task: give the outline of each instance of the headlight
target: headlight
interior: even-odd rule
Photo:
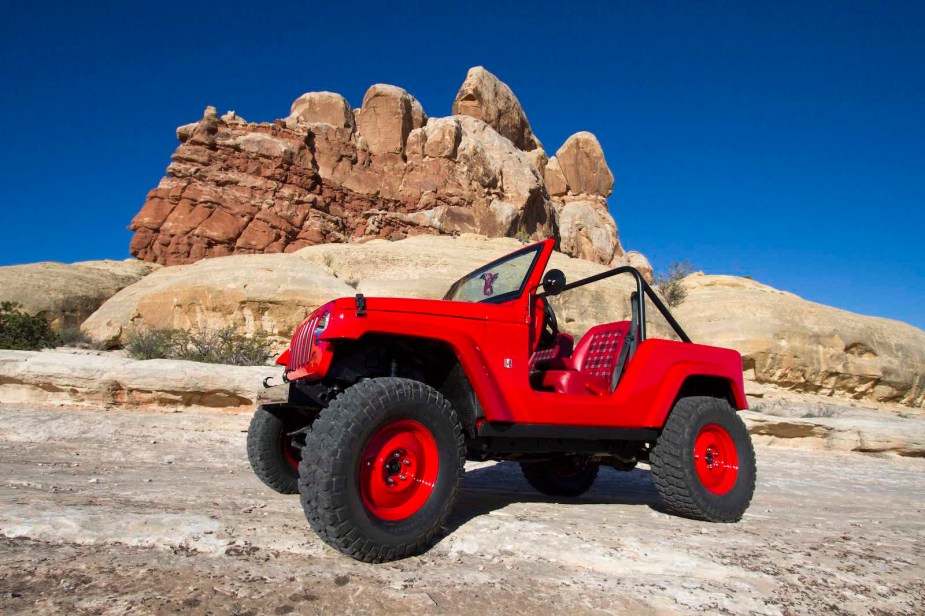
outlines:
[[[319,319],[316,326],[314,334],[316,340],[320,335],[326,328],[330,320],[331,312],[327,310]]]

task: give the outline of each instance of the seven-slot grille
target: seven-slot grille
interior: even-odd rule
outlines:
[[[298,327],[292,341],[288,369],[290,371],[299,369],[305,367],[309,362],[314,342],[314,333],[319,321],[323,315],[317,314]]]

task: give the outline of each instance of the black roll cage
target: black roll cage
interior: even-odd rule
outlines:
[[[551,294],[544,291],[536,293],[537,297],[548,297],[558,295],[566,291],[621,274],[628,273],[632,275],[636,282],[637,289],[631,298],[631,302],[635,302],[639,320],[638,329],[640,342],[646,339],[646,328],[645,305],[644,297],[648,296],[652,302],[683,342],[688,343],[692,342],[668,309],[654,291],[643,278],[640,272],[632,266],[621,266],[565,285],[558,293]]]

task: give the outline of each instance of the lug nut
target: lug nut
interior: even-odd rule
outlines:
[[[401,474],[399,477],[402,481],[407,480],[407,476],[405,474]]]
[[[390,477],[386,479],[386,481],[387,485],[392,486],[395,484],[394,480]]]
[[[402,462],[404,465],[408,466],[412,463],[409,460],[405,459],[403,459]]]

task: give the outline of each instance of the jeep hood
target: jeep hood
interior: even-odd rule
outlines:
[[[440,300],[377,297],[367,297],[365,301],[365,309],[368,316],[377,313],[400,313],[426,315],[432,316],[481,320],[515,320],[504,318],[512,312],[512,306],[516,301],[507,302],[503,304],[478,303]],[[353,298],[340,298],[334,302],[334,310],[342,313],[349,317],[357,314],[357,300]]]

